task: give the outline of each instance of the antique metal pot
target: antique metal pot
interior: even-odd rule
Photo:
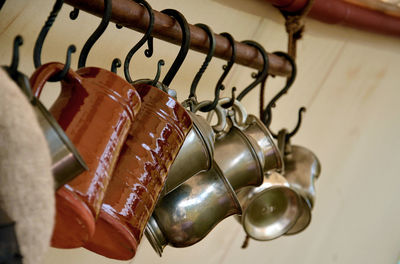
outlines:
[[[296,191],[290,187],[286,179],[280,173],[275,172],[266,176],[262,185],[257,187],[247,187],[242,189],[237,192],[237,196],[240,202],[243,211],[242,215],[237,217],[238,220],[242,225],[248,236],[256,240],[264,241],[278,238],[292,228],[301,214],[300,198]]]
[[[185,247],[193,245],[202,239],[222,220],[231,215],[241,213],[241,208],[234,191],[215,162],[209,171],[200,173],[192,177],[176,189],[161,199],[157,205],[146,227],[145,234],[156,252],[161,256],[165,246],[169,244],[175,247]]]

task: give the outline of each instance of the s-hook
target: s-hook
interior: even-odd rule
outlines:
[[[189,96],[189,100],[192,100],[193,102],[197,102],[196,90],[197,88],[198,83],[209,64],[209,63],[213,57],[215,50],[216,43],[214,34],[210,27],[204,24],[196,24],[195,26],[202,28],[207,34],[209,39],[209,50],[205,59],[201,67],[197,73],[196,73],[195,77],[192,82]],[[215,108],[218,103],[219,99],[220,90],[221,90],[225,89],[223,85],[218,85],[218,83],[215,89],[215,97],[212,103],[205,106],[199,109],[200,111],[204,112],[208,112]]]
[[[222,84],[226,77],[230,71],[236,60],[236,46],[235,41],[231,34],[227,33],[228,32],[224,32],[219,35],[226,37],[228,40],[231,46],[232,52],[230,59],[227,64],[222,67],[224,71],[219,80],[217,84],[217,87]],[[236,99],[235,95],[236,89],[236,87],[233,87],[231,93],[231,99],[229,102],[222,105],[221,106],[226,109],[232,107]]]
[[[255,75],[256,79],[247,87],[237,96],[237,100],[240,101],[256,86],[264,80],[267,76],[268,75],[269,63],[268,55],[264,48],[258,43],[254,41],[248,40],[244,40],[246,41],[242,41],[242,43],[252,46],[259,50],[262,56],[263,60],[263,66],[262,70],[257,73],[257,75]]]
[[[204,24],[198,24],[194,25],[204,30],[207,34],[209,39],[209,49],[205,59],[201,67],[197,73],[196,73],[195,77],[192,82],[189,95],[189,98],[192,98],[197,99],[196,92],[197,86],[203,74],[208,66],[209,63],[213,57],[215,50],[216,43],[214,34],[210,27]]]
[[[103,34],[107,27],[109,23],[111,17],[112,5],[111,0],[104,0],[104,11],[102,19],[100,24],[99,25],[86,42],[83,47],[80,54],[78,64],[78,68],[82,68],[85,67],[88,54],[95,43],[101,36]]]
[[[53,8],[43,27],[40,32],[35,44],[34,48],[34,52],[33,56],[35,68],[42,66],[41,59],[41,53],[44,41],[59,12],[63,4],[63,0],[57,0],[53,7]],[[71,53],[74,53],[76,51],[76,47],[74,45],[70,45],[67,50],[67,58],[63,70],[56,75],[52,77],[49,81],[54,82],[60,81],[64,78],[68,71],[70,67],[71,59]]]
[[[171,67],[162,81],[163,85],[169,86],[174,77],[181,66],[188,52],[190,44],[190,31],[189,26],[185,18],[179,11],[172,9],[166,9],[161,11],[161,12],[170,16],[176,19],[176,20],[179,24],[181,28],[182,34],[182,38],[181,47],[178,54]]]
[[[272,132],[270,128],[271,123],[272,119],[272,107],[276,107],[276,102],[285,94],[287,93],[289,89],[293,84],[297,74],[297,68],[296,64],[291,56],[284,52],[277,51],[272,54],[274,54],[283,57],[288,60],[291,65],[292,69],[292,73],[287,80],[285,85],[283,89],[276,94],[271,100],[266,107],[261,118],[263,122],[270,131],[274,138],[278,138],[278,135]],[[298,131],[301,125],[302,119],[302,113],[306,111],[306,107],[301,107],[298,112],[298,120],[294,130],[286,135],[286,140],[288,140],[295,135]]]
[[[139,41],[128,53],[125,59],[124,64],[124,70],[125,78],[128,82],[132,83],[133,82],[131,78],[131,76],[129,72],[129,66],[132,56],[145,44],[146,40],[148,44],[148,49],[146,49],[144,53],[147,58],[151,57],[153,53],[153,38],[151,35],[153,29],[154,23],[154,13],[149,3],[144,0],[133,0],[136,2],[144,6],[148,13],[149,17],[149,25],[144,35]],[[160,69],[160,67],[157,68]]]

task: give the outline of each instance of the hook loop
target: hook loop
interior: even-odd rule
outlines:
[[[116,58],[112,61],[111,72],[116,73],[117,73],[117,68],[120,68],[122,65],[122,63],[120,59],[118,58]]]
[[[152,86],[156,86],[156,85],[159,81],[159,80],[161,73],[161,67],[165,65],[165,61],[161,59],[160,59],[157,64],[157,70],[156,75],[151,84]]]
[[[22,36],[18,35],[14,38],[13,46],[12,59],[9,69],[9,73],[13,78],[16,75],[19,64],[19,48],[22,44],[23,46],[23,40]]]

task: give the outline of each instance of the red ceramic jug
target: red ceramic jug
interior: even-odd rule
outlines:
[[[93,67],[79,69],[76,73],[70,69],[62,84],[61,94],[54,103],[50,111],[81,154],[88,166],[89,170],[81,174],[58,190],[56,194],[56,223],[52,239],[52,246],[60,248],[74,248],[82,246],[95,232],[95,220],[97,216],[118,157],[133,120],[140,108],[140,97],[133,87],[126,81],[110,71]],[[64,66],[58,63],[48,63],[37,69],[30,80],[34,95],[38,98],[46,82],[53,76],[62,70]]]
[[[125,260],[133,258],[145,227],[164,185],[168,171],[186,137],[192,126],[192,121],[189,115],[182,106],[166,93],[153,86],[146,84],[135,84],[136,89],[140,95],[142,101],[142,105],[135,122],[132,126],[120,156],[104,199],[101,211],[96,223],[96,230],[94,236],[84,247],[94,252],[110,258]]]

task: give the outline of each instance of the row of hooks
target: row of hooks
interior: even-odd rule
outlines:
[[[189,26],[184,16],[176,10],[172,9],[166,9],[161,12],[173,17],[178,23],[182,30],[182,42],[177,56],[162,81],[164,85],[169,86],[185,59],[189,49],[190,41],[190,33]],[[145,56],[149,58],[153,55],[153,41],[152,32],[154,24],[154,13],[149,3],[144,0],[132,0],[145,7],[149,16],[149,24],[143,36],[139,41],[127,54],[124,61],[124,72],[125,78],[128,82],[133,83],[130,71],[130,63],[133,56],[146,42],[148,47],[144,52]],[[255,88],[258,84],[264,84],[268,76],[269,62],[267,53],[260,43],[246,39],[243,43],[252,46],[259,50],[262,55],[263,61],[263,68],[259,72],[252,75],[255,80],[236,96],[236,87],[232,88],[230,101],[222,106],[227,109],[232,106],[235,100],[240,101]],[[104,11],[100,24],[88,39],[84,45],[79,56],[78,63],[78,68],[85,67],[88,55],[91,49],[105,31],[110,21],[112,10],[112,0],[104,0]],[[294,82],[297,72],[296,65],[292,57],[283,52],[276,52],[273,54],[283,57],[289,61],[292,67],[292,72],[283,88],[272,99],[265,108],[261,105],[262,111],[260,111],[261,119],[269,129],[272,119],[272,108],[275,107],[277,101],[287,92]],[[47,35],[64,3],[64,0],[56,0],[51,12],[39,34],[34,47],[34,64],[36,68],[42,66],[41,57],[43,44]],[[209,41],[209,50],[205,59],[199,70],[196,74],[190,87],[189,100],[197,104],[196,89],[201,78],[207,67],[214,55],[215,49],[215,37],[213,32],[210,27],[204,24],[195,24],[207,33]],[[208,112],[214,109],[218,103],[220,96],[220,92],[225,89],[223,82],[235,63],[236,55],[236,47],[234,39],[231,34],[225,32],[220,34],[229,40],[232,48],[232,53],[230,59],[227,64],[223,66],[223,72],[216,85],[214,93],[214,99],[212,103],[201,108],[199,110],[203,112]],[[77,51],[75,45],[70,45],[67,50],[66,60],[64,69],[49,81],[56,82],[60,81],[66,76],[71,64],[71,54]],[[22,39],[19,35],[14,42],[14,53],[12,63],[10,68],[15,70],[18,66],[18,46],[22,44]],[[288,133],[287,137],[289,138],[295,135],[299,129],[302,119],[302,114],[306,109],[303,107],[299,109],[297,124],[292,132]],[[157,71],[153,83],[154,85],[158,82],[161,72],[161,67],[165,64],[164,60],[160,59],[157,64]],[[122,64],[121,59],[115,58],[111,65],[111,71],[115,73]],[[70,18],[74,20],[79,16],[79,9],[75,8],[70,13]],[[264,90],[262,86],[260,95],[263,97]],[[277,134],[272,132],[272,135],[277,139]],[[118,29],[123,27],[117,24]]]

